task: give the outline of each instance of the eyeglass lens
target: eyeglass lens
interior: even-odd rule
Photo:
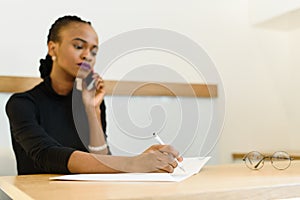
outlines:
[[[263,167],[264,163],[264,156],[260,153],[256,151],[254,151],[249,153],[248,153],[245,158],[244,160],[246,164],[246,166],[250,168],[251,169],[253,169],[257,170]]]
[[[290,156],[286,152],[280,151],[281,152],[276,152],[272,155],[271,160],[272,165],[277,169],[283,170],[284,169],[288,168],[290,166],[291,160]]]

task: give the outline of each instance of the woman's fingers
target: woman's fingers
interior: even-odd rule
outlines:
[[[174,159],[177,159],[180,163],[183,159],[180,155],[179,157],[179,152],[176,150],[170,145],[163,145],[157,144],[159,145],[153,145],[147,149],[144,153],[148,153],[152,152],[153,153],[155,152],[156,157],[159,162],[156,166],[158,172],[173,172],[174,168],[176,168],[178,165],[177,161]],[[173,169],[169,168],[172,167]]]
[[[94,73],[92,77],[94,80],[94,84],[93,82],[94,86],[94,91],[95,89],[97,93],[102,93],[102,90],[104,93],[104,82],[102,78],[101,78],[99,74],[95,73]],[[84,88],[88,87],[86,86],[88,85],[84,85]]]
[[[94,83],[96,91],[98,92],[104,89],[104,82],[102,78],[97,74],[94,75],[96,76],[92,77],[95,79],[95,83]]]
[[[156,147],[160,151],[171,155],[175,158],[180,162],[182,162],[183,159],[182,156],[180,156],[179,152],[173,147],[170,145],[155,145]]]
[[[147,172],[166,173],[172,173],[174,170],[178,165],[177,161],[175,157],[179,154],[178,153],[174,148],[168,145],[153,145],[150,147],[141,154],[137,156],[132,157],[132,162],[129,167],[131,169],[130,172]]]
[[[175,161],[172,162],[164,165],[159,169],[158,168],[158,172],[171,173],[173,173],[175,168],[177,167],[177,162]]]
[[[172,173],[174,170],[178,165],[178,164],[175,159],[173,155],[166,152],[165,152],[158,150],[156,154],[156,159],[157,157],[158,162],[157,166],[156,166],[159,172],[165,172]]]
[[[169,164],[174,168],[175,168],[179,165],[178,164],[175,159],[172,163]]]
[[[93,88],[89,90],[87,89],[87,85],[84,80],[82,84],[83,92],[82,92],[84,104],[87,106],[91,106],[98,107],[101,103],[103,100],[105,94],[104,83],[103,79],[101,78],[99,74],[95,73],[94,73],[92,77],[94,82],[93,83]]]
[[[174,172],[174,168],[172,166],[168,165],[167,165],[161,169],[158,170],[158,172],[165,173],[173,173]]]

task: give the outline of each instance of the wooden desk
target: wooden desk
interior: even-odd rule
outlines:
[[[266,162],[264,167],[258,171],[252,171],[242,164],[237,164],[213,166],[205,166],[200,173],[182,182],[177,183],[163,182],[101,182],[49,181],[48,178],[55,175],[36,175],[4,177],[0,177],[0,188],[13,199],[41,199],[45,200],[50,199],[106,199],[158,199],[162,200],[171,199],[231,199],[266,199],[300,197],[300,161],[293,161],[290,167],[286,170],[281,171],[273,168],[270,162]]]

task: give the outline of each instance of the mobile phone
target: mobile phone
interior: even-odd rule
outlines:
[[[93,72],[92,71],[86,76],[88,77],[84,78],[84,82],[85,81],[87,85],[87,89],[90,90],[94,88],[94,84],[95,80],[93,77]]]

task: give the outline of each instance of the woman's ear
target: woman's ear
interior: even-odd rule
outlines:
[[[51,41],[49,42],[48,43],[48,54],[52,57],[56,57],[56,52],[57,44],[55,42]]]

